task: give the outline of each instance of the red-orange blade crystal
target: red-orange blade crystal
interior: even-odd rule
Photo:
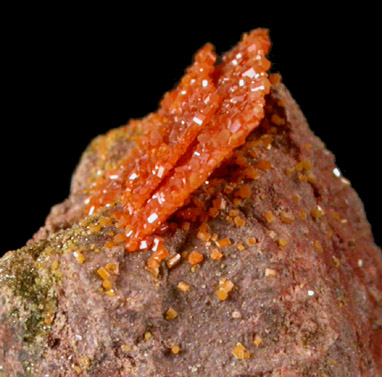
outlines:
[[[86,212],[91,214],[118,198],[122,201],[126,218],[143,205],[165,176],[173,167],[196,137],[201,129],[207,124],[217,109],[220,102],[212,77],[215,69],[214,64],[216,60],[212,45],[207,44],[195,55],[194,62],[176,88],[164,96],[159,110],[140,121],[131,121],[129,127],[134,127],[138,136],[133,147],[120,163],[118,169],[107,172],[105,177],[98,180],[91,191],[91,196],[87,202]]]
[[[264,115],[265,95],[269,93],[270,85],[267,76],[267,72],[270,67],[270,63],[265,57],[270,47],[267,30],[257,29],[244,36],[238,46],[224,56],[222,65],[218,67],[220,75],[217,86],[217,97],[224,99],[219,109],[212,117],[208,125],[202,129],[197,138],[197,142],[187,151],[186,156],[163,181],[144,206],[140,207],[129,220],[126,230],[128,237],[127,248],[131,251],[138,249],[140,241],[151,234],[173,213],[182,206],[191,193],[197,189],[220,163],[231,154],[233,150],[244,143],[246,138],[251,131],[258,126]]]
[[[212,79],[216,57],[213,51],[212,45],[208,44],[196,54],[194,63],[187,72],[176,89],[166,94],[162,101],[158,115],[163,117],[162,125],[152,129],[147,143],[139,145],[139,150],[144,152],[144,158],[138,159],[129,158],[130,163],[127,169],[131,175],[126,182],[125,192],[122,197],[124,208],[130,215],[143,205],[170,170],[174,167],[180,157],[184,155],[188,147],[194,140],[200,131],[209,121],[218,108],[220,100],[216,93],[216,89]]]

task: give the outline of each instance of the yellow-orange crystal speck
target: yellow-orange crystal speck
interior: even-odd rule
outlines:
[[[257,166],[255,167],[263,171],[266,171],[271,169],[271,163],[267,160],[263,160],[259,161],[255,166]]]
[[[234,217],[238,216],[240,212],[238,212],[240,211],[236,209],[233,209],[229,210],[229,215],[230,217]]]
[[[256,334],[254,337],[253,343],[257,346],[255,347],[260,347],[263,342],[260,336]]]
[[[105,279],[104,281],[103,279],[102,285],[105,290],[109,290],[112,289],[113,285],[113,284],[109,279]]]
[[[250,354],[247,350],[241,343],[237,343],[235,347],[232,351],[232,354],[238,359],[248,359],[250,358]]]
[[[226,279],[227,278],[222,278],[219,282],[219,287],[215,292],[216,295],[219,300],[224,301],[228,298],[228,294],[233,290],[234,286],[234,285],[231,281]]]
[[[290,224],[294,222],[295,218],[293,214],[290,212],[288,212],[284,211],[286,212],[281,212],[279,216],[281,221],[286,224]]]
[[[77,263],[82,264],[84,263],[86,259],[84,255],[81,252],[77,251],[72,254],[75,256]]]
[[[270,268],[266,268],[264,272],[265,276],[268,278],[275,278],[277,274],[276,270]]]
[[[202,262],[204,258],[202,254],[196,251],[192,251],[188,256],[188,262],[192,265],[196,265]]]
[[[212,201],[214,208],[218,209],[218,210],[222,209],[223,211],[226,207],[226,201],[222,198],[217,198]]]
[[[177,286],[180,291],[184,293],[188,291],[190,287],[187,283],[183,282],[179,282]]]
[[[212,234],[211,239],[211,240],[215,242],[216,241],[218,240],[218,235],[219,234],[216,233]]]
[[[304,171],[308,171],[312,169],[312,164],[306,159],[304,159],[295,165],[295,170],[299,172]]]
[[[248,184],[244,184],[240,186],[239,190],[235,192],[235,196],[245,199],[250,197],[252,192],[252,191],[249,185]]]
[[[244,220],[238,216],[234,218],[234,222],[236,226],[241,227],[243,227],[245,224],[246,223],[245,220]]]
[[[206,242],[211,238],[211,234],[207,232],[200,230],[197,234],[197,238],[202,241],[205,242]]]
[[[307,219],[307,215],[305,211],[304,210],[300,210],[299,212],[300,218],[301,220],[305,220]]]
[[[177,253],[176,253],[166,261],[166,264],[169,269],[170,269],[176,266],[181,260],[181,254]]]
[[[251,166],[245,169],[244,170],[243,175],[247,178],[254,180],[258,179],[260,178],[260,174],[259,172],[255,170],[255,168]]]
[[[321,254],[324,252],[323,246],[322,245],[320,241],[319,240],[315,240],[314,242],[314,246],[317,252]]]
[[[324,213],[321,207],[319,206],[318,206],[311,211],[311,215],[313,218],[320,219],[322,217]]]
[[[176,310],[172,308],[170,308],[166,311],[165,316],[166,320],[170,320],[169,321],[176,319],[174,318],[177,318],[178,314]]]
[[[104,280],[108,279],[110,277],[110,273],[107,271],[105,267],[101,267],[97,270],[97,274]]]
[[[225,248],[231,245],[232,243],[230,239],[228,238],[223,238],[225,239],[221,239],[217,241],[216,240],[216,244],[221,248]]]
[[[255,245],[257,242],[256,238],[251,237],[247,239],[247,244],[250,245]]]
[[[116,275],[119,273],[119,263],[115,262],[110,262],[112,263],[107,263],[105,266],[106,269],[113,274]]]
[[[275,218],[273,214],[271,214],[273,213],[269,211],[265,213],[264,216],[267,222],[269,223],[273,222]]]
[[[154,252],[149,259],[147,263],[147,267],[156,278],[159,274],[159,268],[163,260],[167,258],[169,254],[168,250],[164,248],[160,248]]]
[[[335,267],[338,268],[341,266],[341,262],[340,261],[336,256],[332,256],[332,260]]]
[[[223,258],[224,254],[219,251],[218,249],[213,249],[210,255],[211,259],[215,260],[219,260]]]
[[[271,117],[271,121],[274,125],[279,126],[281,126],[285,124],[285,120],[278,115],[277,114],[273,114]]]

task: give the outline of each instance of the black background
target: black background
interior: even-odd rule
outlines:
[[[380,84],[379,39],[377,24],[372,21],[373,10],[352,10],[348,13],[299,9],[296,18],[280,12],[280,18],[275,17],[276,7],[260,13],[254,4],[237,12],[227,8],[223,15],[211,15],[196,7],[173,15],[166,10],[126,11],[118,9],[107,13],[100,9],[88,9],[81,13],[76,10],[34,10],[33,15],[16,13],[11,16],[2,39],[3,62],[2,77],[3,104],[1,128],[1,174],[2,217],[1,252],[21,247],[43,223],[51,206],[65,199],[68,195],[71,175],[84,149],[94,136],[126,123],[130,118],[139,118],[155,110],[164,92],[170,90],[181,77],[197,49],[207,42],[213,42],[219,55],[230,48],[240,39],[242,33],[260,26],[270,28],[273,46],[270,56],[273,66],[272,70],[281,72],[284,81],[305,114],[313,130],[336,155],[338,165],[362,198],[378,244],[382,244],[379,195],[381,142],[378,133],[381,126],[380,95],[377,89]],[[154,20],[147,17],[149,11]]]

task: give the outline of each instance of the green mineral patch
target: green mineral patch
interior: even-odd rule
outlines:
[[[87,253],[96,250],[92,248],[101,228],[98,216],[94,216],[82,221],[81,225],[74,225],[71,229],[62,230],[52,235],[47,239],[36,243],[29,247],[25,247],[18,250],[9,252],[0,259],[0,304],[5,306],[4,316],[2,320],[7,322],[9,329],[17,336],[20,347],[19,360],[24,368],[24,376],[34,376],[36,366],[43,357],[43,349],[47,341],[47,337],[53,326],[57,309],[56,287],[61,284],[62,273],[61,268],[63,256],[77,252]],[[98,232],[92,231],[95,226]]]
[[[47,244],[46,240],[31,247],[26,247],[10,253],[0,261],[0,265],[3,271],[0,276],[0,288],[6,290],[12,299],[7,305],[15,307],[9,311],[13,313],[12,317],[18,320],[18,326],[20,326],[22,340],[27,343],[34,343],[39,340],[49,327],[45,321],[48,314],[54,312],[56,307],[56,297],[54,289],[56,277],[52,274],[48,257],[49,253],[45,253]]]

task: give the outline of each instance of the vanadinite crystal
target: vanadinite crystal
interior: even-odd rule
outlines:
[[[267,30],[257,29],[243,36],[242,41],[234,48],[223,56],[221,65],[215,65],[216,58],[212,45],[208,44],[198,51],[191,66],[176,88],[164,96],[158,111],[139,121],[133,120],[128,128],[132,128],[137,136],[133,137],[134,145],[120,163],[117,169],[111,169],[106,176],[100,178],[91,189],[86,208],[87,213],[91,214],[119,202],[121,208],[112,214],[118,221],[118,226],[125,230],[115,240],[124,243],[128,251],[145,250],[152,248],[157,253],[153,257],[152,262],[163,259],[157,255],[160,248],[158,239],[151,236],[156,232],[167,229],[164,223],[173,213],[185,204],[191,193],[201,186],[215,169],[226,159],[232,155],[233,150],[244,143],[249,133],[258,126],[264,115],[265,96],[269,93],[270,85],[267,74],[271,63],[265,58],[270,46]]]
[[[113,376],[166,377],[289,376],[382,377],[382,251],[375,245],[360,199],[336,166],[334,157],[309,128],[304,116],[277,74],[267,75],[269,42],[267,32],[260,29],[247,34],[235,48],[222,57],[218,64],[211,44],[200,50],[177,87],[164,96],[158,111],[96,138],[85,152],[75,173],[69,198],[53,208],[45,224],[23,248],[8,252],[0,261],[0,376],[108,377]]]

